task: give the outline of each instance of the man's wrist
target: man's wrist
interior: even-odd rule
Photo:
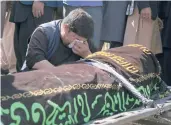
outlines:
[[[85,58],[89,55],[92,54],[91,51],[87,51],[85,55],[82,57]]]

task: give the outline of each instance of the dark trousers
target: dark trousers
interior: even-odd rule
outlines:
[[[45,23],[53,20],[54,18],[54,9],[50,7],[45,7],[44,10],[44,15],[42,17],[38,18],[33,17],[33,15],[31,12],[28,16],[27,19],[22,22],[15,22],[15,26],[14,41],[14,49],[17,61],[16,64],[16,68],[18,72],[20,71],[24,62],[27,49],[28,42],[28,38],[30,37],[32,33],[36,28],[38,26],[43,23]]]
[[[166,48],[164,49],[164,53],[163,68],[164,74],[163,78],[166,83],[170,86],[171,86],[171,48]]]
[[[110,44],[110,48],[114,48],[123,46],[123,43],[119,42],[111,41]]]
[[[171,48],[165,48],[164,46],[163,51],[163,53],[159,55],[157,55],[157,57],[160,63],[162,70],[162,76],[161,76],[163,80],[164,80],[167,85],[171,86]]]

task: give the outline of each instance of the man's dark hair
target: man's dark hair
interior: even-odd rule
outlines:
[[[94,23],[92,17],[86,12],[82,9],[78,8],[79,9],[76,9],[72,11],[63,19],[62,23],[64,24],[68,24],[71,31],[77,34],[78,35],[83,37],[89,39],[93,36],[94,30]]]

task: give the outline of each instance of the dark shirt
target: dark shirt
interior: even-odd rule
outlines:
[[[48,40],[42,28],[40,27],[38,27],[33,33],[30,40],[28,51],[26,58],[26,63],[29,69],[31,69],[34,65],[34,64],[43,60],[47,60],[48,44],[49,41]],[[69,48],[63,44],[62,40],[60,40],[58,47],[57,46],[56,50],[48,61],[55,66],[66,63],[68,63],[79,60],[82,57],[80,57],[72,52],[72,49]]]

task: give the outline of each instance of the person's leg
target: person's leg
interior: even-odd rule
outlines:
[[[20,27],[20,23],[15,23],[14,39],[14,50],[16,58],[16,70],[19,71],[20,71],[20,66],[22,65],[21,61],[22,63],[22,58],[20,53],[19,44],[19,37]]]
[[[171,49],[169,48],[165,48],[164,51],[164,81],[165,81],[167,85],[171,86]]]
[[[2,38],[3,34],[4,27],[5,23],[5,19],[6,9],[6,1],[1,1],[1,31],[0,38]]]
[[[161,67],[161,73],[162,71],[161,76],[162,80],[163,79],[164,75],[164,54],[162,52],[161,54],[157,54],[156,57],[158,60]]]
[[[64,5],[63,8],[63,18],[67,16],[71,11],[79,7],[72,6]]]
[[[28,39],[31,35],[35,28],[36,28],[35,25],[31,24],[33,25],[30,25],[30,21],[26,20],[28,21],[23,22],[21,25],[19,35],[19,43],[18,48],[20,52],[20,57],[21,59],[19,65],[20,63],[19,68],[20,69],[21,69],[23,64],[25,60],[26,53],[28,44]]]
[[[111,41],[110,44],[110,48],[120,47],[123,46],[123,43],[119,42]]]
[[[96,50],[96,51],[100,51],[102,49],[103,43],[100,38],[101,38],[101,34],[102,20],[102,15],[103,17],[102,12],[102,7],[100,6],[96,7],[83,7],[83,9],[91,15],[93,19],[94,23],[94,34],[92,39],[92,43],[94,47]]]
[[[54,12],[55,10],[54,15],[54,19],[56,19],[54,20],[63,19],[63,7],[59,7],[55,8]]]
[[[45,7],[44,10],[44,15],[42,17],[38,18],[34,18],[32,14],[29,15],[27,19],[23,22],[21,23],[19,33],[19,42],[18,47],[20,55],[21,60],[20,61],[18,64],[18,69],[20,69],[16,71],[18,71],[22,68],[23,62],[24,64],[27,49],[28,43],[28,39],[31,35],[32,33],[37,27],[38,26],[43,23],[45,23],[53,20],[54,18],[54,9],[53,9],[49,7]]]

